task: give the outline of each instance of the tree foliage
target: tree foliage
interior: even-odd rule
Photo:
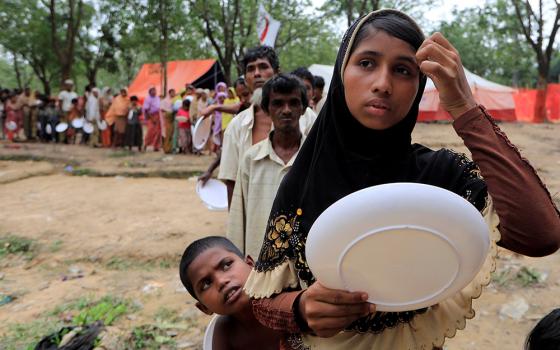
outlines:
[[[453,20],[442,23],[439,29],[452,43],[460,53],[462,61],[465,67],[475,73],[488,79],[505,85],[524,86],[531,86],[535,84],[535,65],[531,53],[531,49],[523,39],[514,14],[506,0],[498,0],[479,8],[468,8],[460,11],[454,10],[453,15]]]

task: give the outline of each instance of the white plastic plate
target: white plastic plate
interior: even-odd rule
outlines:
[[[390,312],[414,310],[433,305],[453,295],[465,287],[475,276],[483,265],[489,249],[489,230],[482,216],[476,208],[460,196],[439,187],[412,183],[395,183],[370,187],[351,194],[334,203],[317,218],[308,235],[306,246],[306,255],[308,264],[316,278],[328,288],[368,292],[369,302],[377,304],[377,310]]]

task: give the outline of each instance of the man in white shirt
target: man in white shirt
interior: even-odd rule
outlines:
[[[64,117],[68,114],[72,107],[72,100],[78,98],[78,94],[72,90],[74,85],[72,80],[68,79],[64,81],[65,89],[60,92],[58,96],[59,102],[59,107],[62,112]]]
[[[256,259],[263,241],[271,208],[281,181],[291,167],[304,140],[300,127],[300,119],[308,103],[305,87],[297,77],[293,75],[280,74],[269,80],[262,89],[262,110],[270,116],[274,127],[267,138],[250,147],[245,153],[240,163],[229,216],[227,236],[245,255],[249,255]]]
[[[267,137],[272,127],[272,120],[260,107],[260,101],[258,101],[240,113],[233,119],[225,130],[218,178],[226,183],[228,190],[228,203],[231,203],[240,160],[247,149]],[[279,73],[279,60],[273,48],[266,46],[259,46],[248,50],[242,61],[247,86],[253,94],[253,101],[257,101],[260,94],[257,90],[263,87],[266,81]],[[302,133],[306,136],[317,117],[311,109],[307,108],[299,121]]]

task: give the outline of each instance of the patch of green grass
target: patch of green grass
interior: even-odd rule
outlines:
[[[168,321],[170,322],[174,322],[178,321],[178,314],[176,310],[167,308],[165,307],[160,307],[156,312],[154,316],[157,321],[160,322]]]
[[[176,344],[173,338],[168,336],[164,330],[152,325],[144,325],[142,326],[134,327],[132,331],[128,340],[127,348],[134,349],[144,349],[155,350],[160,349],[163,345],[170,349],[176,349]]]
[[[76,176],[100,176],[99,172],[93,169],[89,168],[74,168],[70,173],[71,175]]]
[[[8,235],[0,238],[0,259],[8,255],[20,255],[32,260],[34,252],[33,241],[27,238],[14,235]]]
[[[109,154],[109,157],[112,158],[119,158],[131,156],[135,155],[135,153],[131,151],[125,150],[119,150],[121,151],[116,151]]]
[[[532,285],[539,284],[541,279],[541,275],[536,269],[532,269],[524,266],[517,272],[516,277],[517,284],[518,283],[524,287]]]
[[[0,338],[0,349],[5,350],[32,350],[40,339],[58,331],[63,327],[67,325],[60,318],[61,314],[66,313],[75,314],[71,319],[71,324],[75,326],[83,326],[99,320],[103,321],[105,325],[111,325],[119,318],[125,314],[129,313],[136,312],[137,308],[132,305],[130,301],[108,295],[95,301],[92,296],[86,296],[68,303],[62,304],[47,312],[34,321],[9,325],[6,334]]]
[[[142,162],[126,161],[119,163],[120,168],[121,167],[130,168],[146,168],[147,166],[147,164]]]
[[[121,271],[130,269],[133,265],[132,261],[127,260],[117,257],[112,257],[105,265],[107,269]]]
[[[517,269],[507,268],[503,270],[492,273],[492,282],[500,287],[507,287],[516,286],[525,287],[537,285],[541,282],[541,273],[534,269],[524,266],[520,267],[522,268]]]
[[[82,326],[101,320],[106,326],[110,326],[117,318],[129,312],[129,303],[119,299],[111,297],[104,297],[99,301],[82,309],[80,313],[73,318],[72,324]]]
[[[63,241],[61,240],[56,240],[50,244],[49,248],[49,252],[54,253],[60,251],[62,248]]]
[[[7,350],[19,350],[23,349],[28,350],[34,350],[36,343],[44,337],[60,329],[64,325],[59,321],[45,318],[36,320],[26,323],[21,323],[9,325],[6,335],[0,337],[0,348]]]

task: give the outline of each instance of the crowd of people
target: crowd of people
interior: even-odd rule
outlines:
[[[205,184],[219,166],[218,178],[227,186],[229,211],[226,237],[206,237],[188,244],[179,266],[180,279],[202,312],[221,314],[214,330],[213,349],[442,349],[446,337],[452,337],[474,314],[472,302],[489,282],[499,246],[520,254],[538,257],[554,253],[560,246],[560,213],[533,167],[503,133],[483,106],[477,104],[468,85],[458,52],[440,32],[426,38],[412,17],[395,10],[379,10],[362,17],[351,26],[343,37],[328,94],[322,97],[324,82],[304,68],[281,74],[279,59],[273,48],[263,45],[247,50],[241,62],[244,75],[231,87],[219,82],[211,92],[188,85],[179,93],[171,89],[162,98],[154,86],[141,104],[123,88],[116,96],[89,86],[84,96],[77,97],[69,80],[57,99],[35,104],[27,92],[10,95],[4,107],[8,137],[72,143],[82,134],[81,142],[168,152],[200,152],[192,144],[191,128],[201,118],[213,118],[208,147],[217,157],[199,180]],[[397,182],[414,182],[440,187],[462,196],[476,208],[487,223],[491,248],[478,275],[461,291],[431,307],[403,312],[377,312],[366,292],[331,289],[316,280],[305,255],[307,236],[316,219],[332,204],[351,193],[371,186]],[[433,150],[410,141],[417,118],[419,106],[428,75],[438,89],[442,106],[453,118],[454,131],[462,138],[475,161],[448,149]],[[93,124],[94,130],[85,137],[84,128],[69,126],[65,133],[56,130],[62,122],[70,125],[85,113],[84,121]],[[530,336],[530,350],[544,338],[538,331]],[[56,129],[45,138],[46,123]],[[559,345],[557,335],[550,348]],[[35,129],[34,108],[39,122]]]
[[[83,95],[76,94],[73,81],[69,79],[65,81],[63,90],[55,97],[44,95],[27,87],[23,89],[0,89],[0,138],[16,142],[48,142],[89,145],[93,147],[103,147],[137,149],[144,152],[149,148],[156,152],[161,149],[166,153],[200,154],[203,149],[219,153],[222,143],[223,133],[235,115],[242,107],[250,104],[248,91],[244,77],[239,77],[230,88],[225,82],[219,82],[213,90],[199,88],[187,83],[181,92],[170,88],[165,95],[158,93],[156,87],[150,87],[146,97],[143,101],[136,96],[129,96],[126,88],[122,88],[115,94],[111,88],[106,87],[101,90],[91,85],[86,86]],[[211,137],[206,145],[193,145],[192,133],[198,119],[212,117]],[[321,106],[323,101],[322,92],[324,81],[321,77],[314,77],[304,68],[300,68],[306,74],[309,83],[321,88],[309,91],[316,91],[313,106]]]

